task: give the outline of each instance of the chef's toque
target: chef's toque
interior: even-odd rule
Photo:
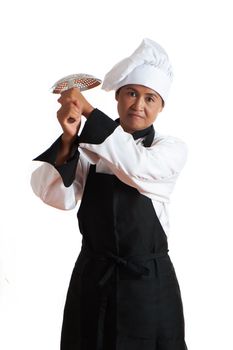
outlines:
[[[105,76],[103,81],[102,88],[107,91],[115,90],[116,91],[121,87],[130,84],[137,84],[145,86],[157,92],[162,98],[164,102],[166,102],[173,77],[172,67],[167,54],[163,48],[157,43],[151,39],[145,38],[137,49],[133,53],[133,54],[116,64]]]

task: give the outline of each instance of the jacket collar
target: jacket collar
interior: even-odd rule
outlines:
[[[150,147],[154,139],[155,131],[153,125],[150,126],[144,129],[137,131],[135,131],[132,135],[135,141],[136,140],[140,138],[144,138],[143,143],[144,146],[146,147]],[[119,125],[120,123],[120,118],[119,118],[115,120]]]

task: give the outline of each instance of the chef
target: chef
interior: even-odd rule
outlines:
[[[53,143],[51,147],[35,159],[44,163],[32,173],[31,183],[34,193],[50,206],[65,210],[73,209],[79,200],[81,201],[77,216],[80,232],[82,236],[82,246],[72,273],[65,306],[61,338],[61,350],[186,350],[183,308],[180,290],[173,265],[168,254],[168,242],[169,224],[168,211],[169,199],[179,175],[185,163],[187,151],[185,143],[176,137],[162,135],[155,131],[153,124],[166,103],[173,76],[172,69],[167,53],[159,44],[152,40],[145,38],[134,52],[114,66],[105,76],[102,87],[106,91],[114,90],[119,119],[114,120],[92,105],[76,87],[63,92],[58,100],[61,106],[56,115],[63,131],[62,135]],[[80,129],[82,115],[86,118],[84,126]]]

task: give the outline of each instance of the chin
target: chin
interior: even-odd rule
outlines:
[[[134,133],[133,132],[145,129],[147,126],[146,124],[145,126],[144,120],[142,120],[138,118],[138,120],[132,120],[122,121],[122,119],[120,123],[125,132],[132,133]]]
[[[133,123],[128,125],[129,129],[133,130],[133,132],[136,131],[142,130],[146,128],[147,126],[144,125],[144,123]]]

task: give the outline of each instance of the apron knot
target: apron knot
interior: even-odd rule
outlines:
[[[129,258],[121,257],[110,252],[107,252],[105,256],[106,260],[108,260],[111,262],[110,265],[104,275],[101,279],[98,284],[101,287],[107,282],[112,275],[116,267],[118,266],[122,267],[126,269],[132,274],[138,277],[140,277],[144,275],[149,275],[150,272],[148,268],[135,262],[129,260]]]

